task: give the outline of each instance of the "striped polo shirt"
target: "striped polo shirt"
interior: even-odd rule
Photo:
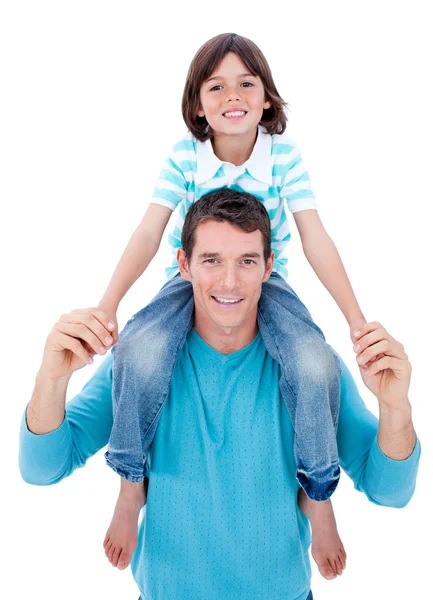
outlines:
[[[258,133],[253,152],[245,163],[239,166],[220,160],[214,153],[211,140],[200,142],[189,132],[174,146],[163,167],[151,201],[174,210],[178,207],[178,218],[174,229],[168,238],[174,255],[172,264],[166,271],[168,278],[172,277],[179,272],[176,257],[177,251],[181,246],[181,233],[186,213],[193,203],[209,192],[225,187],[250,193],[263,202],[271,221],[272,250],[276,253],[274,270],[285,278],[287,277],[287,259],[283,254],[290,237],[290,231],[287,209],[293,213],[308,209],[317,209],[315,198],[310,185],[310,180],[297,145],[288,136],[276,134],[269,135],[264,127],[258,125]]]

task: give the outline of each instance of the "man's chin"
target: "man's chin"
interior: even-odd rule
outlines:
[[[212,320],[217,327],[221,329],[227,330],[231,330],[240,327],[244,323],[245,319],[244,317],[237,317],[239,318],[233,317],[229,319],[227,317],[223,318],[214,317]]]

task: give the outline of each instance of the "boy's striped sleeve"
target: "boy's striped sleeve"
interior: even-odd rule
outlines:
[[[186,198],[187,192],[187,181],[184,172],[181,167],[181,163],[179,160],[179,154],[174,147],[164,164],[151,199],[151,203],[160,204],[174,211],[177,206]]]

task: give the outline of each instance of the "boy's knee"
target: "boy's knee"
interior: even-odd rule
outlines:
[[[302,341],[299,347],[299,351],[296,359],[298,362],[297,367],[299,375],[317,381],[321,381],[338,376],[338,370],[336,358],[329,346],[317,336],[310,336]]]

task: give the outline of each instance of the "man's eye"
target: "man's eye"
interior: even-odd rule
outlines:
[[[245,259],[243,262],[248,265],[256,264],[254,260],[250,259]]]
[[[205,259],[204,262],[207,263],[214,264],[216,263],[216,259],[215,258],[211,258],[209,259]]]

